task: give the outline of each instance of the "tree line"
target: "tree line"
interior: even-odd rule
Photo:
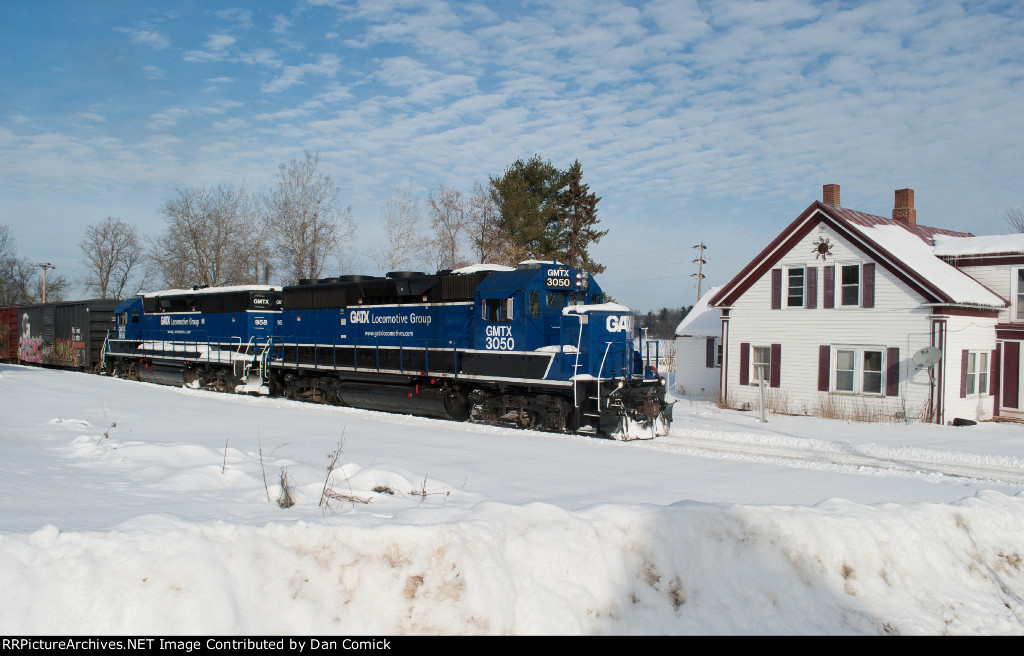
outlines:
[[[671,340],[675,338],[675,330],[679,323],[686,317],[694,306],[690,305],[679,308],[662,308],[658,310],[636,315],[636,324],[640,329],[647,328],[647,338],[654,339]]]
[[[321,171],[320,154],[306,150],[303,159],[281,164],[273,187],[260,190],[245,184],[183,188],[159,207],[165,229],[154,237],[143,236],[134,225],[116,216],[88,226],[79,245],[85,274],[79,281],[91,297],[123,299],[146,289],[255,284],[288,284],[351,272],[356,259],[356,232],[350,207],[341,203],[341,189],[330,175]],[[476,181],[467,192],[444,185],[428,193],[422,207],[411,184],[397,189],[379,206],[383,240],[361,251],[384,271],[451,269],[479,262],[513,265],[528,259],[555,260],[597,274],[605,268],[590,257],[589,248],[607,233],[598,229],[597,197],[582,180],[582,167],[577,160],[564,172],[538,156],[517,161],[485,184]],[[40,302],[42,295],[42,271],[37,263],[19,257],[11,228],[0,224],[0,306]],[[46,300],[59,302],[70,291],[71,281],[60,273],[46,278]]]

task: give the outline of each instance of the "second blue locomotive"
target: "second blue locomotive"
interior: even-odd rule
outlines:
[[[532,261],[513,268],[481,265],[437,273],[393,272],[384,277],[352,276],[311,281],[288,287],[238,287],[159,291],[126,301],[116,310],[117,333],[107,342],[105,367],[111,374],[168,384],[262,393],[363,408],[490,423],[512,423],[526,428],[598,434],[625,440],[666,434],[670,420],[664,380],[643,364],[634,346],[633,315],[623,306],[604,302],[603,292],[590,274],[553,262]]]

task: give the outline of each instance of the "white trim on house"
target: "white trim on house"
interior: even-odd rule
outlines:
[[[956,417],[985,419],[993,415],[997,383],[993,376],[996,324],[1011,317],[1006,297],[1016,296],[1016,281],[1008,279],[1018,267],[1004,264],[1003,289],[992,288],[967,273],[978,269],[986,280],[994,276],[982,266],[960,270],[936,256],[929,236],[942,232],[815,203],[710,300],[711,306],[727,312],[721,330],[728,329],[722,373],[723,397],[733,407],[757,407],[754,347],[770,345],[775,386],[770,389],[770,406],[782,412],[858,416],[875,419],[898,418],[949,421]],[[940,346],[944,359],[930,371],[914,365],[912,355],[925,346]],[[789,304],[790,271],[802,270],[803,305]],[[847,282],[844,304],[843,266],[857,265],[857,283]],[[958,253],[969,247],[961,241],[943,240],[944,247]],[[824,255],[817,247],[825,239],[830,246]],[[993,247],[994,241],[976,242],[975,246]],[[973,377],[964,367],[974,362]],[[987,391],[978,391],[984,379]]]

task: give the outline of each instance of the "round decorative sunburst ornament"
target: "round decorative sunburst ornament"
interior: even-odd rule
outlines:
[[[823,261],[827,261],[827,257],[832,256],[830,240],[826,237],[819,237],[819,239],[815,242],[813,251],[815,254],[816,261],[820,257]]]

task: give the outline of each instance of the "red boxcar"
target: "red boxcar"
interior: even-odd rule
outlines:
[[[0,361],[17,362],[18,356],[18,344],[19,330],[18,307],[4,307],[0,309]]]

